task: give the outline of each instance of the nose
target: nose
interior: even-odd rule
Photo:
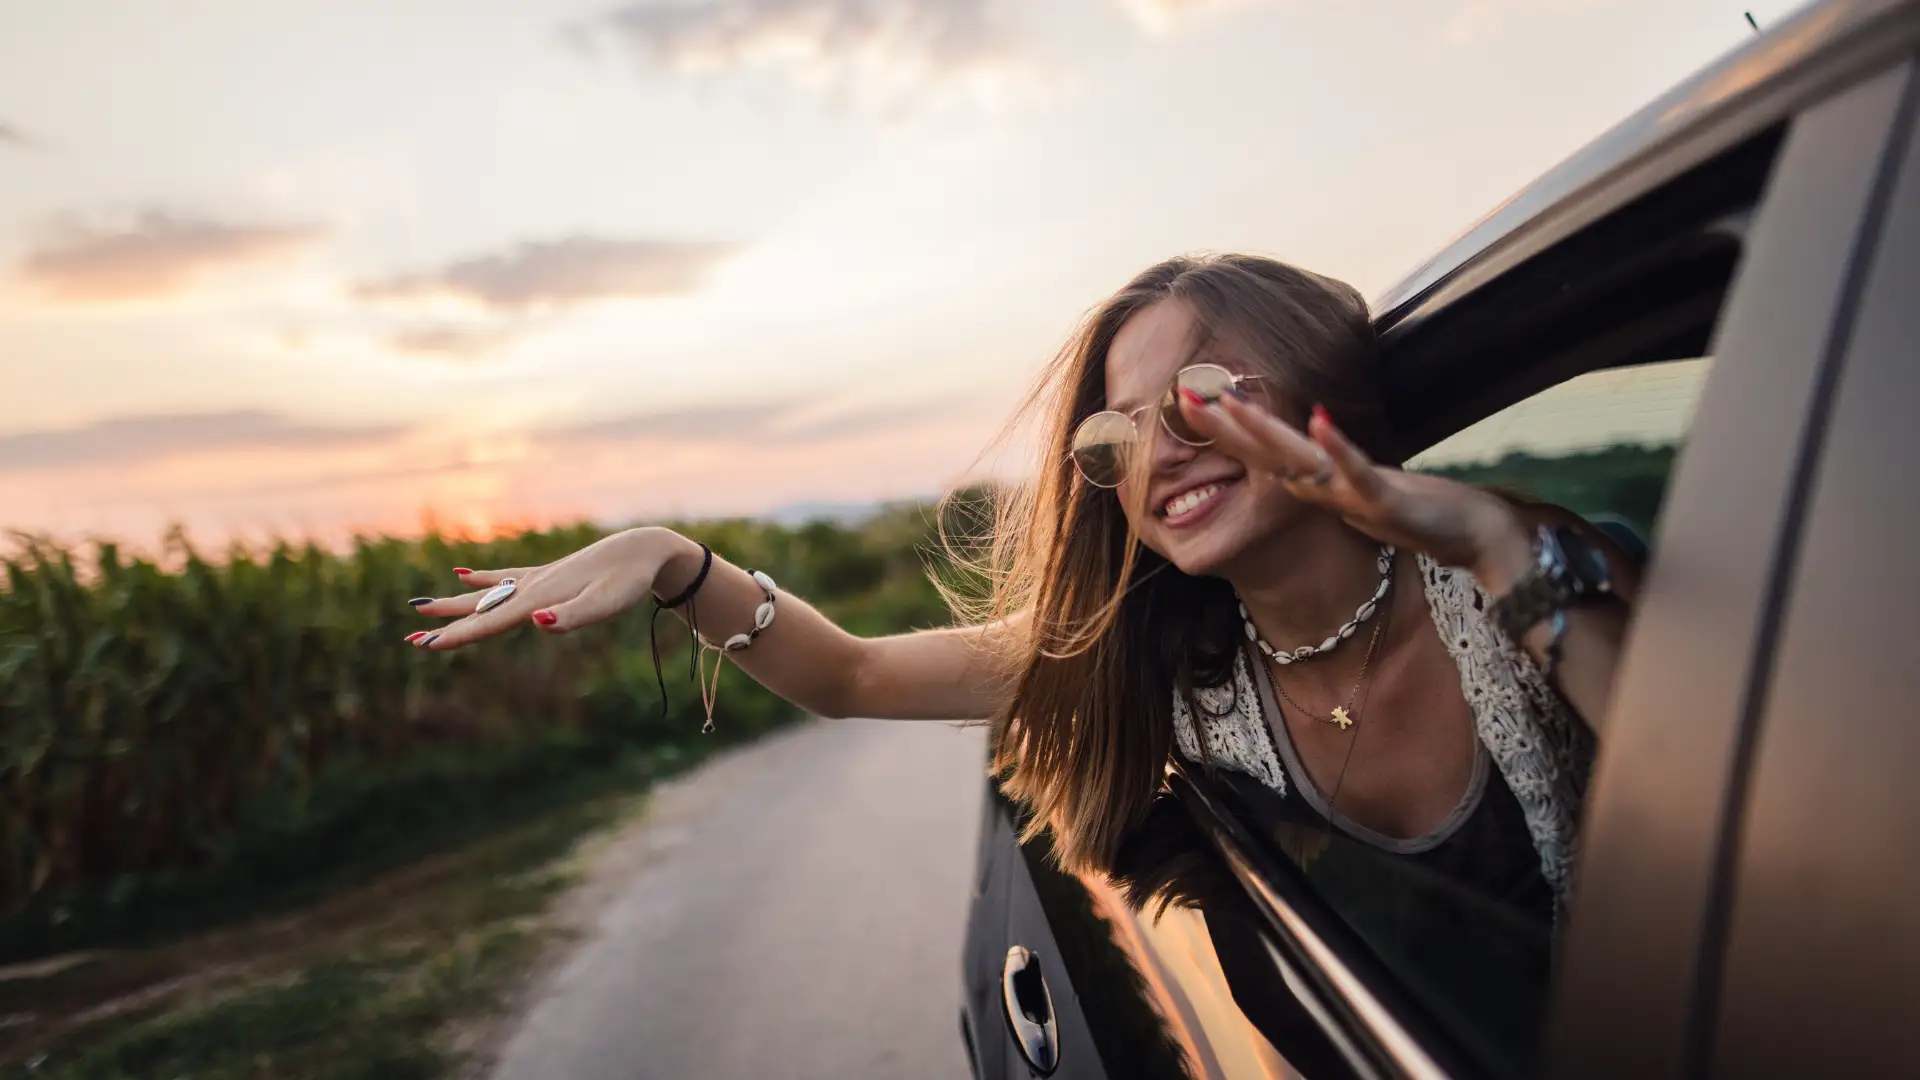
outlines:
[[[1194,459],[1202,448],[1190,445],[1172,435],[1155,417],[1150,437],[1152,470],[1156,476],[1175,471]]]

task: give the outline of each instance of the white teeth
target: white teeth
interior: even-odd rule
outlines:
[[[1175,517],[1186,514],[1206,501],[1221,490],[1221,484],[1210,484],[1187,492],[1168,501],[1163,508],[1164,516]]]

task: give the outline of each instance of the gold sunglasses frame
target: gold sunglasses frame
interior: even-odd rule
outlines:
[[[1181,436],[1167,419],[1167,410],[1179,408],[1176,393],[1180,386],[1181,377],[1194,370],[1211,369],[1220,372],[1228,378],[1227,392],[1238,392],[1243,383],[1265,379],[1260,373],[1237,374],[1217,363],[1203,362],[1185,366],[1178,370],[1157,402],[1139,406],[1127,412],[1107,409],[1091,414],[1074,427],[1066,455],[1073,463],[1076,473],[1090,485],[1105,490],[1117,489],[1121,482],[1103,483],[1091,476],[1081,461],[1076,445],[1081,432],[1100,417],[1117,416],[1126,420],[1133,432],[1133,437],[1125,442],[1105,445],[1139,445],[1145,441],[1137,417],[1148,409],[1155,409],[1161,429],[1184,445],[1199,447],[1211,445],[1212,439],[1196,441]],[[1218,394],[1207,397],[1208,401],[1217,400]]]

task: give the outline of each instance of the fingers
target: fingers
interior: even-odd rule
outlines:
[[[1325,455],[1305,436],[1260,407],[1232,398],[1216,398],[1210,402],[1188,389],[1181,392],[1181,413],[1195,430],[1213,440],[1220,450],[1257,469],[1288,475],[1321,460]]]
[[[588,587],[571,600],[547,606],[533,611],[530,616],[535,625],[550,633],[565,633],[572,629],[597,623],[613,617],[629,606],[616,591],[599,583]]]
[[[441,630],[416,639],[409,639],[418,647],[439,651],[456,648],[497,635],[518,625],[527,618],[533,605],[523,593],[515,592],[508,599],[483,613],[471,614],[448,625]],[[484,593],[458,599],[471,601],[470,610]]]
[[[1368,501],[1377,501],[1385,493],[1385,481],[1380,471],[1365,453],[1341,432],[1324,407],[1316,405],[1309,420],[1308,432],[1330,460],[1337,475],[1361,498]]]
[[[1381,470],[1341,432],[1323,407],[1315,406],[1305,434],[1258,406],[1228,397],[1208,406],[1196,406],[1191,400],[1185,401],[1185,414],[1211,420],[1210,433],[1222,449],[1248,463],[1278,473],[1289,492],[1299,498],[1327,507],[1356,523],[1380,513],[1391,492]]]
[[[472,570],[464,568],[455,568],[454,572],[465,586],[472,588],[486,589],[499,584],[502,579],[509,577],[520,579],[527,577],[535,568],[529,567],[498,570]]]
[[[1182,398],[1182,412],[1199,432],[1213,438],[1220,449],[1251,466],[1286,477],[1300,475],[1315,475],[1325,472],[1329,466],[1326,452],[1287,422],[1252,404],[1228,396],[1206,404],[1196,404],[1196,396]]]
[[[476,591],[450,597],[425,597],[407,601],[420,614],[431,617],[456,618],[472,614],[488,591],[506,578],[524,581],[540,567],[526,567],[497,570],[473,570],[457,567],[455,571],[463,583]]]
[[[427,598],[410,602],[417,612],[425,616],[451,618],[462,617],[473,613],[481,599],[489,590],[481,589],[470,593],[444,598]]]

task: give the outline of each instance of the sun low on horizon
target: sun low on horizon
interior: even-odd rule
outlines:
[[[1199,250],[1257,251],[1347,280],[1374,296],[1502,199],[1703,64],[1797,4],[1578,0],[523,0],[296,3],[0,0],[0,529],[151,541],[175,524],[204,539],[446,531],[482,535],[557,521],[683,518],[930,497],[986,467],[982,455],[1081,315],[1140,268],[1168,255]]]

